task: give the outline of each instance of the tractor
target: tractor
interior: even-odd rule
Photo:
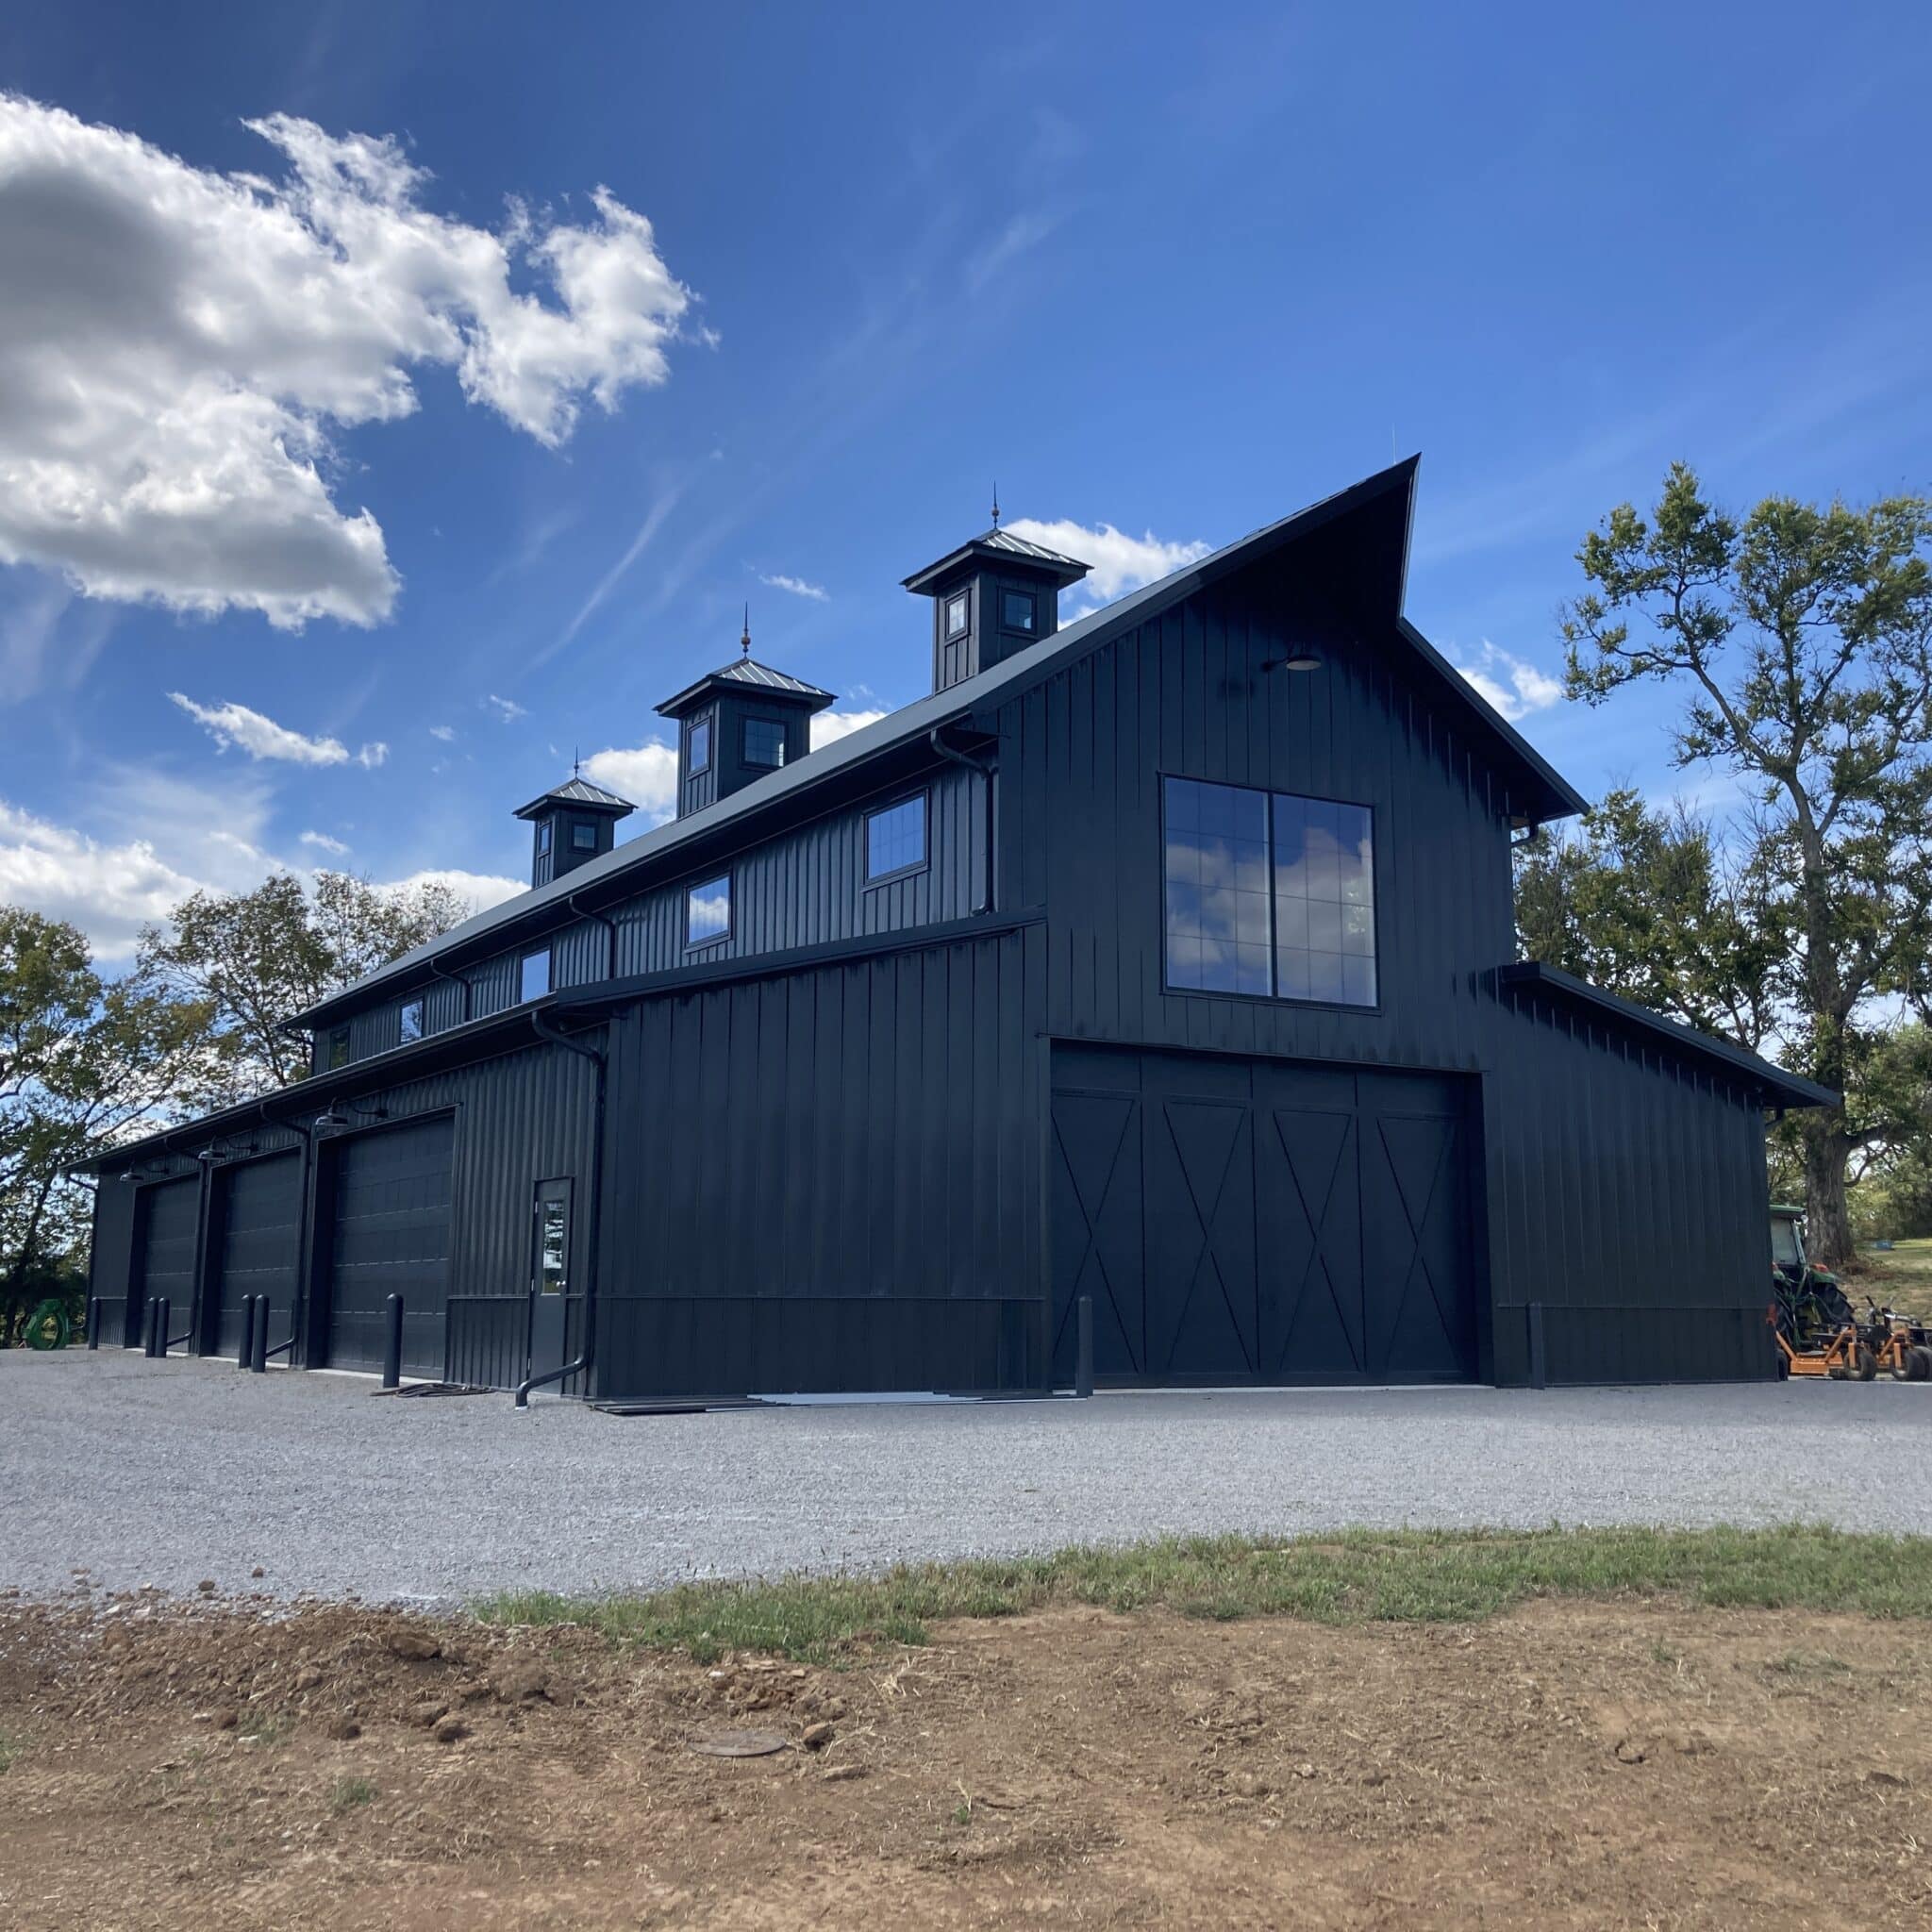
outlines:
[[[1858,1317],[1835,1274],[1810,1262],[1804,1244],[1803,1209],[1788,1204],[1774,1204],[1771,1209],[1773,1298],[1766,1318],[1774,1332],[1777,1374],[1871,1381],[1882,1367],[1897,1381],[1932,1378],[1932,1330],[1869,1301],[1865,1316]]]

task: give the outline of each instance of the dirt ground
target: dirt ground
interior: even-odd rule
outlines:
[[[1078,1611],[941,1627],[926,1648],[884,1647],[842,1671],[732,1657],[713,1666],[620,1652],[578,1629],[500,1631],[337,1605],[278,1613],[94,1601],[92,1607],[0,1607],[0,1924],[46,1932],[225,1927],[472,1932],[512,1927],[1082,1926],[1921,1927],[1932,1921],[1932,1626],[1807,1614],[1547,1601],[1476,1626],[1211,1623]],[[700,1756],[693,1743],[750,1728],[783,1736],[774,1756]]]

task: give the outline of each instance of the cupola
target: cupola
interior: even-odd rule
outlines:
[[[532,887],[541,887],[612,849],[615,824],[636,808],[631,803],[576,774],[517,810],[515,816],[533,824]]]
[[[990,668],[1058,630],[1059,591],[1087,575],[1091,566],[1023,540],[999,527],[999,508],[995,498],[992,527],[903,581],[907,589],[934,600],[933,689],[936,693]]]
[[[809,750],[809,719],[835,702],[834,694],[759,662],[751,657],[748,612],[739,658],[705,675],[655,708],[679,726],[677,816],[686,816],[806,756]]]

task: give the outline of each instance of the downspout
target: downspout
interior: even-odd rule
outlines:
[[[461,974],[450,972],[432,958],[427,963],[433,975],[458,985],[461,992],[459,1024],[466,1024],[471,1020],[472,991],[471,982]]]
[[[592,1061],[596,1069],[591,1185],[591,1208],[587,1253],[587,1276],[584,1302],[584,1337],[579,1358],[541,1375],[527,1374],[515,1391],[515,1407],[525,1408],[532,1390],[589,1372],[594,1353],[597,1269],[600,1249],[606,1108],[608,1054],[561,1031],[551,1022],[547,1010],[538,1007],[529,1015],[535,1033]]]
[[[615,920],[608,915],[578,907],[576,892],[566,895],[566,906],[575,916],[603,924],[608,934],[606,978],[613,979],[617,976],[618,929]]]
[[[946,742],[941,735],[946,726],[941,725],[929,732],[929,744],[941,756],[979,774],[983,781],[985,868],[979,900],[971,909],[975,914],[991,913],[994,908],[995,853],[994,848],[994,760],[971,755]]]

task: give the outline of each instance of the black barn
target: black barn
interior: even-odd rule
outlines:
[[[273,1340],[298,1367],[376,1365],[388,1296],[402,1295],[408,1372],[502,1387],[534,1374],[592,1400],[877,1390],[1044,1391],[1074,1379],[1076,1304],[1090,1299],[1097,1376],[1115,1385],[1737,1378],[1769,1375],[1764,1113],[1830,1097],[1764,1061],[1513,957],[1510,841],[1581,808],[1577,795],[1401,614],[1416,464],[1405,462],[1061,629],[1058,603],[1087,567],[991,529],[906,581],[932,602],[932,695],[815,751],[809,723],[831,694],[742,655],[665,702],[679,741],[678,817],[619,845],[625,801],[576,778],[521,808],[533,826],[533,889],[300,1016],[315,1055],[303,1085],[130,1145],[101,1163],[92,1268],[109,1335],[135,1343],[148,1301],[165,1295],[193,1351],[233,1352],[244,1295],[266,1296]]]

